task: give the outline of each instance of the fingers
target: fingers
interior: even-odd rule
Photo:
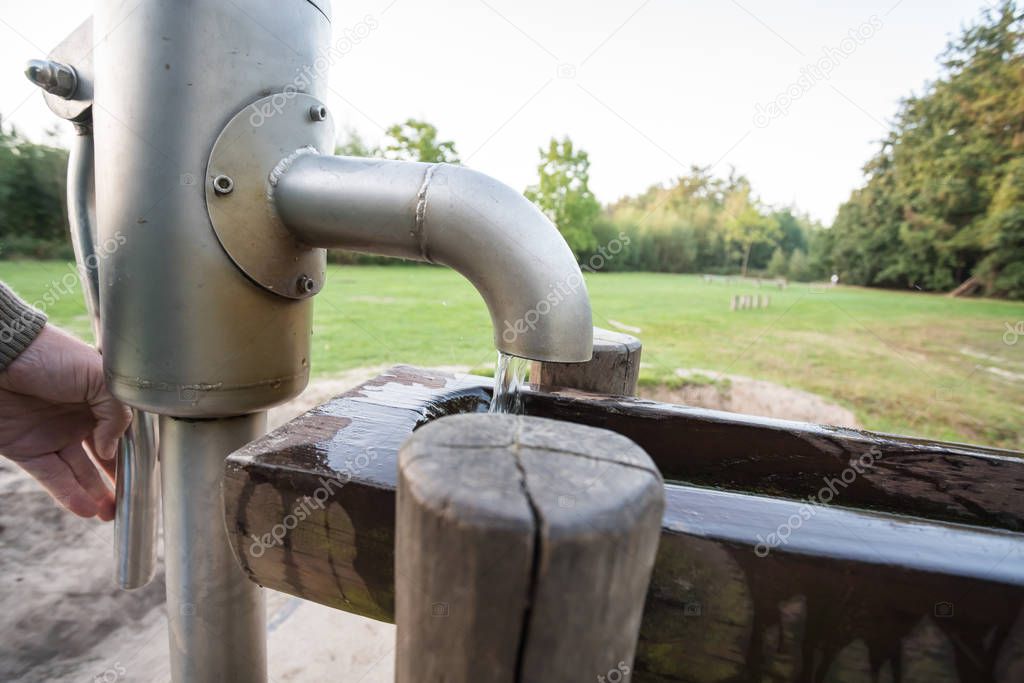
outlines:
[[[97,456],[93,461],[98,465],[107,476],[109,482],[114,483],[116,479],[117,457],[110,459],[102,459]],[[85,446],[87,450],[95,456],[97,452],[94,442],[94,438],[91,434],[87,439]]]
[[[102,521],[109,521],[113,519],[114,513],[114,501],[113,494],[104,481],[94,462],[90,459],[80,442],[66,447],[59,452],[58,457],[68,465],[79,485],[93,500],[96,505],[96,513]]]
[[[22,461],[17,461],[20,466],[42,485],[58,503],[76,515],[83,517],[94,517],[99,511],[96,501],[79,483],[71,467],[54,453],[50,453]]]
[[[103,382],[102,369],[98,368],[92,371],[100,373],[98,380],[94,378],[90,385],[95,388],[90,392],[88,399],[96,424],[93,430],[91,444],[95,449],[96,455],[103,460],[112,461],[116,455],[117,441],[123,435],[130,424],[132,417],[130,409],[115,399],[106,388]]]
[[[114,459],[117,440],[130,424],[130,410],[115,399],[106,388],[101,356],[95,349],[56,327],[48,324],[36,339],[8,368],[2,377],[10,390],[57,404],[86,403],[95,421],[90,441],[98,458],[105,460]]]

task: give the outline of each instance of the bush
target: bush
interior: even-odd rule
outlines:
[[[0,243],[0,260],[23,259],[54,260],[62,260],[66,261],[74,259],[73,249],[69,239],[56,240],[52,239],[42,239],[25,235],[5,236]]]

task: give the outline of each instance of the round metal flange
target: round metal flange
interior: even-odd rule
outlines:
[[[208,212],[215,232],[222,246],[237,266],[252,280],[269,291],[289,298],[302,299],[316,294],[323,287],[326,265],[326,250],[304,246],[296,241],[277,216],[270,199],[270,175],[281,161],[300,150],[328,154],[333,153],[334,133],[333,119],[323,103],[310,95],[284,92],[261,98],[246,107],[232,118],[217,138],[210,156],[205,183]],[[323,118],[311,117],[310,111],[324,112]]]

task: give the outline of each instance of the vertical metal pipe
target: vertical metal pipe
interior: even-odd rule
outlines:
[[[98,258],[96,254],[94,142],[91,123],[75,125],[76,136],[72,143],[69,155],[67,175],[67,205],[71,240],[80,276],[82,290],[92,326],[96,346],[101,349],[101,340],[98,267]]]
[[[236,417],[204,420],[160,417],[160,446],[164,512],[166,584],[172,678],[177,683],[264,682],[266,678],[265,604],[262,589],[246,577],[231,553],[224,525],[221,486],[225,456],[266,432],[266,412]]]
[[[146,586],[154,576],[157,558],[159,491],[156,422],[154,416],[134,408],[131,428],[120,440],[117,451],[115,493],[114,549],[116,580],[121,588],[129,590]],[[102,327],[100,321],[99,287],[98,272],[101,255],[96,248],[94,146],[91,123],[76,123],[76,137],[70,151],[67,178],[67,201],[71,238],[80,276],[81,286],[92,324],[96,348],[102,352]]]
[[[152,580],[156,569],[160,491],[157,449],[156,416],[133,408],[131,425],[127,434],[120,440],[117,452],[115,494],[114,547],[116,579],[121,589],[132,590],[145,586]]]

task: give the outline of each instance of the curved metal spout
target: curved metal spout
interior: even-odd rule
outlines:
[[[485,300],[492,319],[496,347],[504,353],[539,361],[584,362],[592,355],[592,325],[589,299],[580,269],[568,245],[548,219],[522,194],[490,177],[460,166],[319,155],[299,152],[285,159],[271,175],[271,198],[282,220],[300,242],[316,247],[338,248],[446,265],[460,272],[475,286]]]

